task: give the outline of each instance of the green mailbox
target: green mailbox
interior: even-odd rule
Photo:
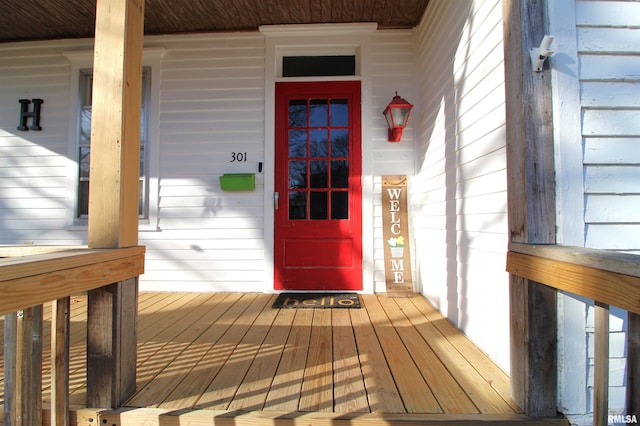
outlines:
[[[255,189],[255,173],[234,173],[232,174],[224,174],[220,176],[220,186],[223,191],[246,191]]]

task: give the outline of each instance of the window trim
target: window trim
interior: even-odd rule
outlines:
[[[145,117],[141,117],[144,127],[141,126],[141,145],[144,145],[140,155],[145,155],[141,160],[143,173],[140,177],[142,200],[138,201],[142,203],[142,210],[139,214],[139,219],[144,220],[148,220],[149,214],[149,197],[148,190],[149,172],[148,168],[149,158],[149,131],[148,127],[149,119],[149,108],[151,72],[152,71],[150,67],[143,66],[142,93],[142,113]],[[91,146],[81,142],[85,139],[81,137],[84,118],[84,109],[88,106],[86,97],[92,89],[93,75],[93,68],[81,68],[79,71],[79,100],[77,128],[78,136],[76,143],[75,159],[78,159],[78,165],[81,169],[81,157],[80,152],[83,147],[89,147]],[[74,221],[79,222],[88,220],[88,214],[80,214],[80,200],[81,186],[82,182],[90,182],[90,177],[84,177],[79,172],[77,192],[74,216]]]
[[[145,147],[146,161],[145,168],[147,207],[147,217],[139,219],[139,231],[158,231],[159,175],[159,119],[160,77],[161,61],[167,51],[161,47],[143,49],[143,67],[150,69],[149,89],[146,95],[148,100],[147,109],[147,139]],[[67,171],[67,191],[65,224],[67,229],[87,230],[87,218],[76,218],[76,212],[78,197],[79,176],[77,159],[78,151],[77,144],[79,136],[80,124],[78,119],[81,106],[80,97],[80,78],[82,70],[93,69],[93,50],[85,50],[81,51],[68,51],[62,53],[71,63],[70,81],[69,130],[67,157],[68,162]]]

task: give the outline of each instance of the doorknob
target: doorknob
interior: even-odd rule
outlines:
[[[274,206],[275,210],[278,210],[279,206],[279,192],[275,192],[274,195]]]

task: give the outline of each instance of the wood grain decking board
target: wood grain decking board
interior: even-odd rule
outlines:
[[[422,376],[420,371],[414,362],[383,309],[376,295],[362,295],[364,303],[368,312],[391,371],[405,406],[406,412],[411,413],[439,413],[443,412],[432,391]]]
[[[235,396],[229,405],[228,410],[246,410],[259,411],[263,409],[269,391],[271,386],[294,321],[296,310],[290,309],[278,310],[276,319],[259,349],[259,355],[253,361],[246,375]]]
[[[332,310],[333,358],[333,374],[334,412],[369,412],[369,408],[363,375],[358,354],[358,350],[349,310]]]
[[[244,335],[234,348],[230,345],[231,352],[226,360],[224,360],[218,373],[198,400],[195,408],[200,409],[204,408],[226,410],[236,394],[254,360],[260,355],[258,352],[276,317],[278,311],[274,309],[263,309],[273,303],[275,296],[259,295],[260,304],[255,307],[261,309],[253,322],[249,324]]]
[[[314,309],[312,325],[306,365],[304,370],[302,388],[298,411],[305,412],[333,412],[332,348],[331,309]]]
[[[384,298],[380,301],[387,315],[419,371],[445,413],[455,413],[459,412],[470,413],[479,412],[476,407],[460,385],[436,354],[425,342],[420,334],[411,324],[405,313],[396,303],[395,299]]]
[[[385,413],[391,415],[423,414],[506,415],[518,414],[519,410],[509,398],[509,377],[440,314],[421,296],[397,299],[379,295],[361,295],[363,309],[271,309],[274,294],[206,293],[143,293],[139,296],[137,391],[126,404],[130,407],[171,412],[195,409],[201,412],[240,412],[261,411],[265,413]],[[72,298],[71,329],[71,407],[82,408],[86,397],[86,296]],[[48,349],[46,344],[44,371],[49,372]],[[48,398],[49,379],[45,375],[44,394]],[[51,311],[47,306],[45,310],[46,326]],[[43,330],[45,342],[51,331]]]
[[[287,341],[275,375],[265,403],[264,410],[294,412],[298,411],[298,404],[302,387],[303,375],[300,373],[305,370],[307,355],[307,350],[311,333],[311,322],[313,318],[313,310],[307,309],[296,310],[296,315]]]
[[[388,367],[386,358],[369,317],[365,309],[350,310],[354,332],[356,339],[361,367],[369,402],[371,412],[396,413],[405,413],[405,408],[392,374]]]

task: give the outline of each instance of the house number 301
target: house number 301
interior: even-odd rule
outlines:
[[[247,153],[245,152],[232,152],[231,154],[231,158],[230,162],[246,162],[247,160]]]

